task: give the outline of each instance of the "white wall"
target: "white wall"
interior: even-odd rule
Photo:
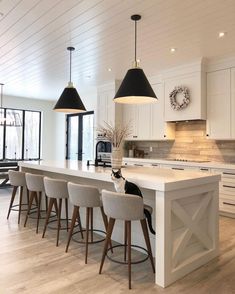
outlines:
[[[3,102],[3,107],[16,108],[16,109],[35,110],[42,112],[42,154],[41,158],[47,160],[61,160],[65,159],[65,147],[66,133],[65,129],[66,125],[65,118],[65,114],[54,112],[53,108],[56,101],[49,101],[41,100],[10,96],[5,95]],[[85,106],[88,111],[95,110],[96,112],[97,96],[97,91],[95,87],[87,90],[88,91],[79,92],[81,98]]]

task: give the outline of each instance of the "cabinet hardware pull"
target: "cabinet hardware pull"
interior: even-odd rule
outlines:
[[[171,169],[178,170],[184,170],[184,168],[171,167],[173,168]]]
[[[133,138],[137,138],[139,136],[136,135],[134,136],[133,137]]]
[[[208,171],[208,168],[200,168],[200,170],[204,171]]]
[[[223,204],[230,205],[231,206],[235,206],[235,204],[230,203],[226,202],[223,202]]]
[[[152,166],[160,166],[157,164],[152,164]]]
[[[223,187],[232,188],[234,188],[235,190],[235,186],[223,185]]]
[[[225,172],[223,172],[223,174],[228,175],[234,175],[235,177],[235,173]]]
[[[144,166],[141,164],[134,164],[134,166]]]

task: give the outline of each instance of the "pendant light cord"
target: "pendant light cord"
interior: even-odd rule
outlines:
[[[134,53],[135,59],[135,64],[137,64],[137,22],[135,19],[135,49]]]
[[[71,71],[72,57],[72,52],[70,49],[70,82],[69,80],[70,84],[72,79],[71,78],[72,71]]]

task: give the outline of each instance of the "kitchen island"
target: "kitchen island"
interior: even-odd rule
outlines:
[[[219,254],[218,241],[218,233],[219,229],[218,218],[218,194],[220,175],[191,171],[184,171],[164,169],[157,169],[149,167],[126,167],[122,169],[122,173],[125,178],[137,184],[140,188],[144,196],[144,202],[154,205],[154,219],[156,234],[155,238],[152,237],[153,251],[155,252],[156,272],[156,284],[165,287],[197,268],[205,264]],[[86,166],[86,164],[78,161],[42,161],[32,162],[20,162],[19,165],[23,171],[41,174],[56,178],[61,178],[83,184],[89,184],[97,186],[100,189],[114,190],[113,184],[111,178],[111,169],[102,167]],[[122,242],[122,231],[123,227],[119,226],[113,234],[113,239]],[[139,226],[133,227],[133,241],[140,242],[139,233]]]

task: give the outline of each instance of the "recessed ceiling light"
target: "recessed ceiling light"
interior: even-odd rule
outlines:
[[[220,37],[218,38],[222,38],[225,37],[226,33],[227,32],[219,32],[218,36]]]
[[[176,52],[176,48],[171,48],[170,51],[172,53]]]
[[[108,68],[108,71],[111,72],[113,70],[110,68]]]

